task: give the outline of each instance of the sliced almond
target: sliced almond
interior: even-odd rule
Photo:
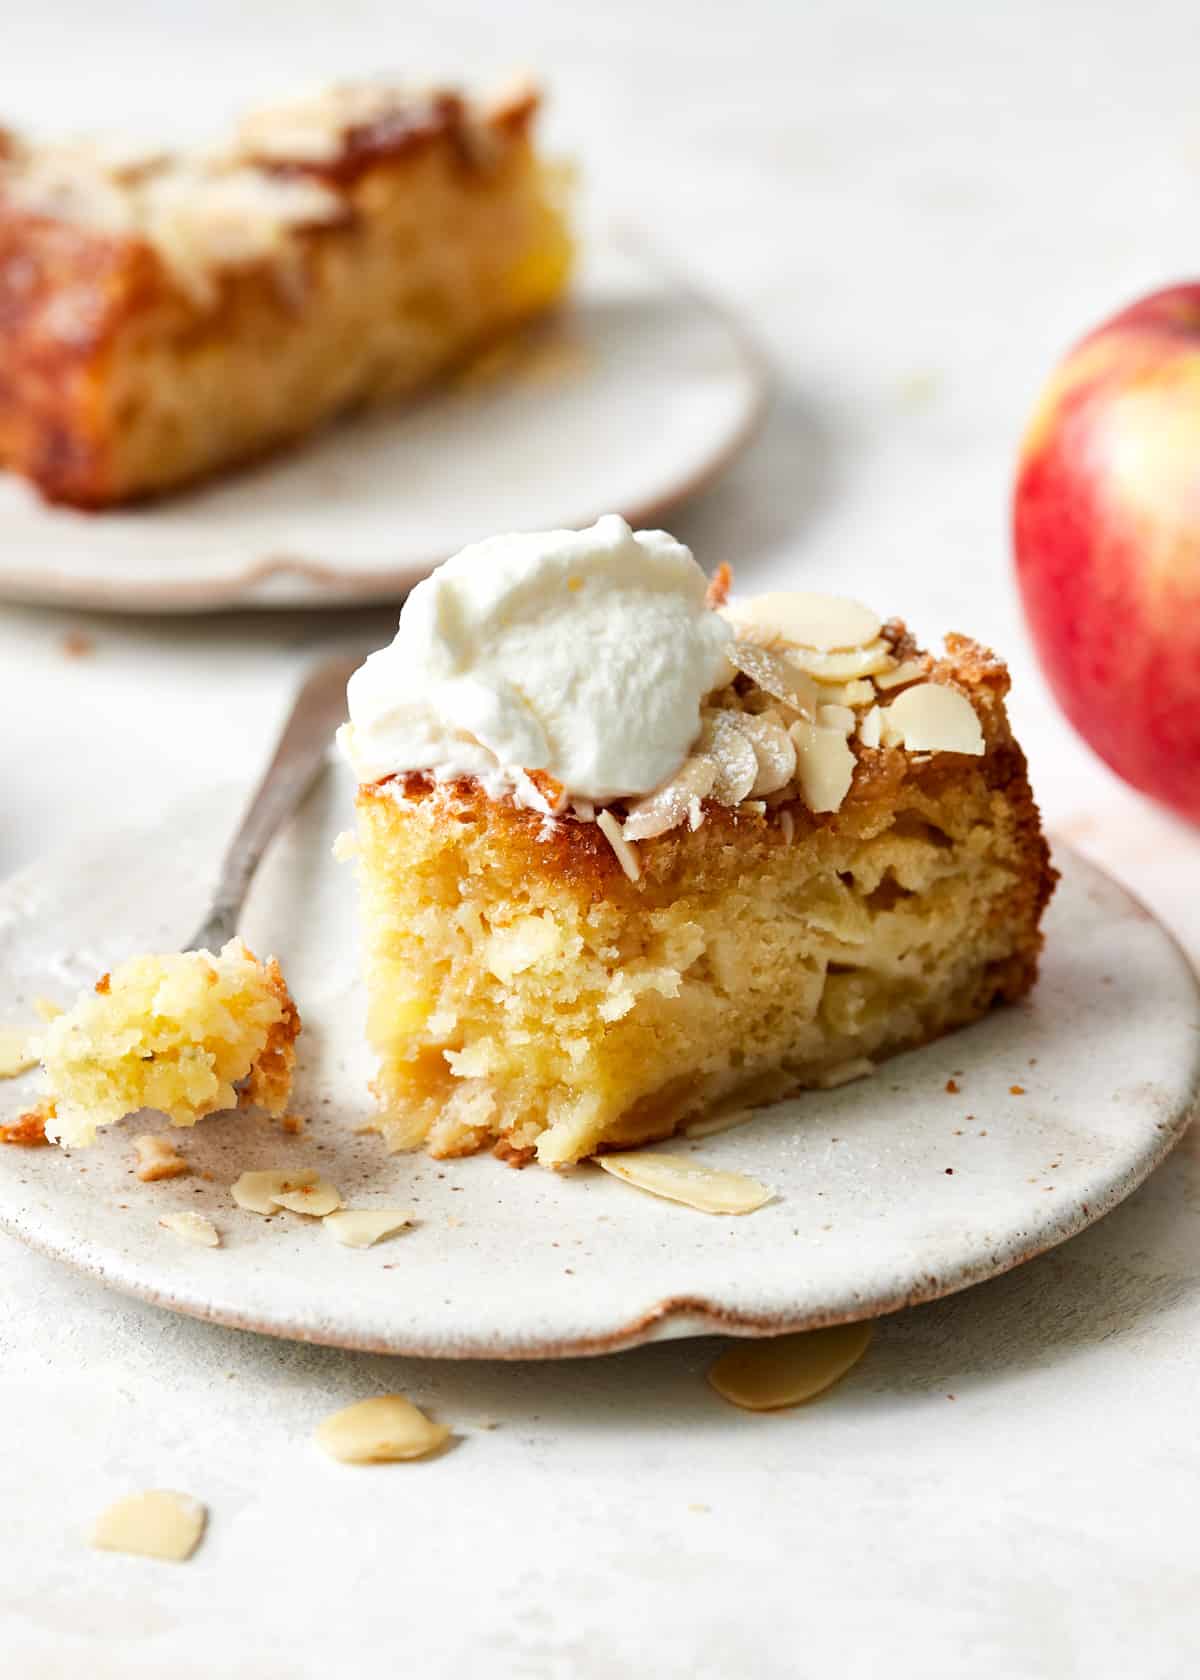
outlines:
[[[233,1200],[244,1209],[265,1215],[271,1215],[281,1207],[322,1218],[342,1206],[341,1196],[335,1187],[320,1178],[314,1169],[291,1169],[287,1170],[259,1170],[244,1172],[232,1187]]]
[[[819,701],[825,703],[854,708],[860,708],[874,704],[876,696],[875,680],[857,679],[841,684],[822,684],[818,692]]]
[[[874,705],[865,715],[860,722],[858,731],[859,739],[864,746],[876,750],[881,746],[883,714],[880,706]]]
[[[203,1535],[207,1518],[206,1508],[202,1503],[188,1495],[167,1490],[152,1490],[126,1497],[107,1508],[97,1519],[91,1532],[90,1543],[95,1548],[174,1562],[185,1561],[193,1554]]]
[[[706,709],[702,714],[702,726],[698,745],[700,751],[711,757],[716,767],[712,796],[725,806],[736,806],[749,796],[759,773],[758,758],[749,735],[739,725],[741,714],[725,709]]]
[[[856,760],[844,736],[838,731],[820,728],[802,720],[793,726],[790,732],[797,754],[797,776],[805,802],[813,813],[832,812],[840,808],[851,785]]]
[[[410,1225],[413,1217],[411,1210],[389,1209],[370,1210],[344,1209],[327,1215],[322,1222],[324,1229],[340,1244],[354,1248],[367,1248]]]
[[[857,721],[856,715],[852,709],[844,706],[832,704],[823,704],[818,707],[817,720],[819,727],[835,731],[847,737],[855,728]]]
[[[755,642],[738,640],[729,645],[728,654],[734,665],[768,695],[783,702],[810,719],[814,717],[817,698],[816,684],[812,678],[797,669],[793,664]]]
[[[634,1151],[596,1157],[597,1163],[603,1170],[650,1194],[681,1203],[704,1213],[742,1215],[752,1212],[771,1200],[774,1192],[749,1176],[712,1168],[675,1154]]]
[[[449,1429],[430,1420],[403,1395],[393,1394],[368,1399],[351,1405],[325,1418],[316,1431],[315,1441],[331,1456],[344,1463],[372,1463],[416,1460],[438,1451],[450,1437]]]
[[[925,682],[906,689],[890,704],[886,721],[901,738],[906,749],[911,752],[955,752],[975,756],[984,755],[985,744],[978,716],[967,697],[959,691],[940,684]]]
[[[868,1057],[857,1057],[829,1069],[817,1078],[816,1083],[818,1088],[827,1090],[836,1088],[872,1074],[875,1070],[875,1065]]]
[[[166,1135],[144,1134],[133,1138],[136,1166],[136,1175],[142,1182],[154,1182],[187,1174],[191,1169],[186,1159],[180,1155],[172,1139]]]
[[[612,811],[605,810],[600,812],[596,818],[596,825],[608,841],[624,873],[630,881],[637,882],[640,877],[640,862],[634,848],[625,836],[622,826]]]
[[[623,838],[631,842],[651,838],[676,827],[691,816],[693,805],[708,795],[712,789],[717,773],[716,762],[706,755],[694,755],[687,759],[675,777],[654,793],[632,804],[622,829]]]
[[[875,679],[876,687],[886,691],[914,681],[925,675],[928,661],[911,659],[903,661],[892,670],[879,674]]]
[[[37,1029],[18,1027],[0,1027],[0,1078],[16,1077],[37,1065],[39,1058],[31,1045]]]
[[[794,840],[795,829],[794,818],[791,810],[785,809],[780,812],[780,827],[785,843],[789,844]]]
[[[183,1211],[161,1215],[158,1224],[192,1245],[212,1248],[220,1245],[220,1235],[214,1224],[206,1216],[194,1211]]]
[[[730,603],[724,610],[725,615],[737,628],[751,630],[756,638],[765,642],[780,641],[821,651],[857,648],[875,640],[880,634],[883,622],[870,609],[854,601],[831,595],[790,591],[769,593]]]
[[[738,726],[749,738],[757,759],[757,774],[750,791],[752,797],[758,797],[778,791],[790,782],[795,772],[796,762],[796,751],[785,727],[772,716],[741,713],[736,715],[739,720]]]
[[[776,1337],[735,1347],[720,1356],[708,1371],[708,1382],[723,1398],[744,1409],[766,1411],[797,1405],[812,1399],[838,1382],[860,1360],[872,1337],[873,1324],[869,1321]]]
[[[801,647],[788,648],[786,658],[800,670],[812,676],[818,683],[841,684],[889,671],[896,663],[887,642],[879,639],[864,646],[844,651],[823,652]]]

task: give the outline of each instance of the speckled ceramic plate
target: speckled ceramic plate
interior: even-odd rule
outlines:
[[[776,1199],[747,1218],[714,1217],[651,1198],[588,1166],[564,1175],[508,1169],[488,1155],[449,1163],[384,1153],[377,1138],[353,1133],[368,1108],[354,942],[352,872],[331,862],[330,845],[349,808],[350,787],[332,769],[267,861],[249,904],[244,931],[254,947],[280,955],[305,1018],[297,1104],[312,1124],[298,1140],[253,1117],[219,1117],[179,1136],[196,1174],[145,1186],[130,1173],[132,1119],[85,1152],[0,1148],[0,1224],[19,1237],[121,1289],[187,1313],[282,1336],[422,1356],[530,1357],[591,1353],[711,1330],[756,1335],[879,1314],[984,1280],[1071,1236],[1128,1195],[1179,1138],[1200,1081],[1200,1005],[1190,968],[1168,934],[1124,891],[1068,850],[1057,856],[1064,877],[1050,912],[1044,975],[1032,1000],[929,1048],[889,1062],[870,1080],[776,1105],[742,1128],[701,1141],[663,1146],[761,1178]],[[39,865],[0,889],[0,1023],[25,1020],[37,994],[63,1000],[125,954],[177,944],[198,920],[206,883],[243,791],[209,794],[150,833],[123,834]],[[316,1165],[354,1205],[412,1206],[414,1228],[370,1251],[339,1249],[319,1225],[286,1213],[268,1221],[234,1207],[227,1187],[243,1168]],[[189,1207],[210,1214],[224,1236],[219,1250],[191,1249],[157,1225],[159,1214]],[[0,1118],[29,1105],[37,1075],[0,1085]]]
[[[751,436],[765,387],[758,359],[725,314],[625,245],[593,239],[573,302],[561,313],[487,355],[446,387],[409,406],[346,420],[289,453],[143,507],[94,515],[46,506],[22,480],[0,472],[0,597],[121,610],[179,612],[222,607],[340,604],[395,598],[461,545],[500,530],[580,526],[612,510],[644,524],[712,478]]]

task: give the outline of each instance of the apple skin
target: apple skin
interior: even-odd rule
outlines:
[[[1014,545],[1021,596],[1038,654],[1057,699],[1079,733],[1122,778],[1200,824],[1200,283],[1178,285],[1143,298],[1088,334],[1061,363],[1043,393],[1023,441],[1014,495]]]

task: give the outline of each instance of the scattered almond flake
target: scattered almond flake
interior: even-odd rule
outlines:
[[[341,862],[350,861],[358,855],[359,847],[357,834],[353,831],[341,831],[336,837],[332,847],[332,855],[335,860]]]
[[[37,1065],[40,1058],[32,1047],[37,1029],[26,1027],[0,1027],[0,1078],[16,1077]]]
[[[773,1191],[748,1176],[709,1167],[676,1154],[641,1151],[626,1152],[595,1157],[597,1165],[607,1172],[648,1193],[683,1204],[704,1213],[741,1215],[753,1212],[772,1199]]]
[[[768,1411],[798,1405],[819,1395],[841,1380],[861,1358],[872,1337],[874,1325],[869,1321],[780,1336],[732,1348],[717,1359],[706,1375],[711,1386],[728,1402],[751,1411]]]
[[[712,791],[717,772],[716,762],[706,755],[693,755],[687,759],[674,777],[655,792],[631,804],[621,832],[625,841],[632,842],[655,837],[674,828],[690,816],[693,804],[697,804]]]
[[[869,710],[860,722],[858,732],[861,743],[866,747],[876,749],[881,746],[883,714],[880,706],[876,705]]]
[[[612,811],[604,809],[596,818],[597,826],[608,841],[627,878],[632,882],[636,882],[640,877],[640,864],[635,851],[625,837],[620,824]]]
[[[714,1135],[739,1127],[753,1118],[753,1110],[749,1108],[737,1108],[723,1113],[719,1111],[699,1118],[682,1128],[682,1135],[690,1139],[696,1139]]]
[[[711,795],[722,805],[736,806],[749,796],[759,773],[758,757],[748,733],[740,726],[742,714],[730,710],[706,708],[701,713],[701,731],[698,744],[699,750],[711,757],[717,769]]]
[[[279,1120],[280,1130],[289,1135],[300,1135],[306,1130],[307,1122],[304,1117],[298,1114],[289,1112],[284,1114]]]
[[[819,727],[834,730],[847,737],[854,730],[857,720],[854,712],[850,708],[833,704],[822,704],[817,709],[817,722]]]
[[[903,660],[894,670],[881,673],[875,679],[876,686],[883,690],[889,690],[914,681],[926,675],[928,662],[924,660]]]
[[[403,1395],[393,1394],[371,1398],[351,1405],[325,1418],[316,1431],[315,1440],[330,1456],[344,1463],[378,1463],[420,1459],[438,1451],[450,1437],[449,1429],[430,1420]]]
[[[216,1227],[206,1216],[194,1211],[182,1211],[161,1215],[158,1221],[159,1225],[172,1232],[189,1244],[211,1248],[220,1246],[220,1236]]]
[[[269,1215],[281,1207],[321,1218],[341,1207],[341,1197],[336,1188],[324,1181],[314,1169],[292,1169],[288,1170],[256,1170],[243,1172],[230,1190],[237,1205],[248,1211]]]
[[[796,769],[796,750],[786,730],[774,717],[743,713],[738,715],[740,728],[749,738],[757,759],[757,774],[749,793],[755,797],[779,791],[791,781]]]
[[[345,1209],[328,1214],[322,1221],[323,1227],[340,1244],[354,1248],[367,1248],[412,1224],[412,1210],[392,1209]]]
[[[874,680],[856,679],[842,684],[822,684],[818,692],[819,700],[824,703],[855,708],[860,708],[873,704],[876,698],[876,690]]]
[[[895,662],[888,643],[881,639],[860,648],[836,652],[820,652],[804,648],[789,648],[786,655],[789,662],[810,675],[819,683],[841,684],[891,670]]]
[[[790,810],[785,809],[780,812],[780,826],[785,842],[789,844],[794,840],[795,827],[793,815]]]
[[[814,680],[778,655],[752,641],[737,640],[728,648],[728,656],[737,669],[747,676],[765,693],[783,702],[810,719],[814,718],[817,699],[817,689]]]
[[[844,736],[839,732],[815,727],[802,719],[789,731],[797,751],[797,776],[806,804],[813,813],[833,812],[839,810],[851,785],[856,760]]]
[[[887,723],[901,736],[906,749],[912,752],[938,752],[949,751],[978,756],[984,753],[985,745],[978,717],[970,701],[959,691],[940,684],[925,682],[904,690],[887,710]]]
[[[151,1182],[180,1176],[190,1172],[190,1165],[184,1157],[180,1155],[173,1141],[167,1135],[143,1134],[135,1137],[133,1141],[136,1163],[136,1175],[142,1182]]]
[[[731,603],[723,613],[735,626],[753,631],[757,638],[768,642],[779,641],[823,652],[862,647],[879,637],[883,622],[868,608],[854,601],[831,595],[793,591],[768,593]]]
[[[833,1089],[873,1074],[876,1066],[869,1058],[858,1056],[827,1070],[815,1081],[819,1089]]]
[[[96,1520],[89,1540],[93,1548],[176,1562],[186,1561],[195,1551],[203,1535],[207,1518],[206,1506],[189,1495],[167,1490],[152,1490],[123,1498],[107,1508]]]

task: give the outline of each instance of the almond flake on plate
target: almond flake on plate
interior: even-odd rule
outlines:
[[[752,630],[760,639],[785,642],[824,652],[861,647],[879,637],[883,622],[870,609],[852,600],[824,594],[793,591],[771,592],[732,603],[724,609],[725,616],[737,627]]]
[[[232,1195],[237,1205],[249,1211],[270,1215],[279,1208],[323,1218],[343,1206],[341,1196],[335,1187],[322,1179],[314,1169],[292,1169],[288,1170],[262,1170],[243,1172],[232,1187]]]
[[[450,1437],[449,1429],[430,1420],[403,1395],[391,1394],[372,1398],[353,1404],[326,1417],[316,1431],[315,1440],[330,1456],[344,1463],[373,1463],[415,1460],[437,1452]]]
[[[756,1180],[745,1175],[708,1167],[679,1155],[634,1151],[596,1157],[596,1162],[603,1170],[648,1193],[683,1204],[705,1213],[743,1215],[756,1210],[772,1199],[773,1192]]]
[[[16,1077],[37,1065],[39,1058],[30,1046],[37,1029],[17,1027],[0,1027],[0,1078]]]
[[[189,1244],[211,1248],[220,1246],[220,1236],[216,1227],[205,1215],[188,1210],[161,1215],[158,1221],[160,1226],[172,1232]]]
[[[955,752],[976,756],[984,754],[985,745],[978,717],[970,701],[959,691],[940,684],[925,682],[907,689],[898,696],[887,709],[885,725],[901,737],[905,748],[911,752]]]
[[[858,1057],[846,1061],[825,1071],[816,1081],[817,1087],[826,1090],[834,1089],[846,1084],[871,1075],[875,1070],[875,1064],[867,1057]]]
[[[206,1525],[207,1515],[205,1506],[191,1496],[167,1490],[152,1490],[121,1499],[102,1512],[93,1526],[90,1541],[93,1548],[176,1562],[187,1561],[198,1546]]]
[[[715,1361],[707,1375],[710,1385],[726,1400],[744,1409],[763,1412],[797,1405],[809,1400],[836,1384],[860,1360],[872,1337],[873,1323],[867,1321],[775,1337],[732,1347]]]
[[[322,1222],[324,1228],[340,1244],[355,1248],[367,1248],[412,1224],[412,1210],[390,1209],[344,1209],[326,1215]]]
[[[187,1174],[191,1169],[186,1159],[180,1155],[173,1141],[167,1136],[152,1134],[142,1134],[133,1139],[136,1164],[136,1175],[142,1182],[154,1182]]]

